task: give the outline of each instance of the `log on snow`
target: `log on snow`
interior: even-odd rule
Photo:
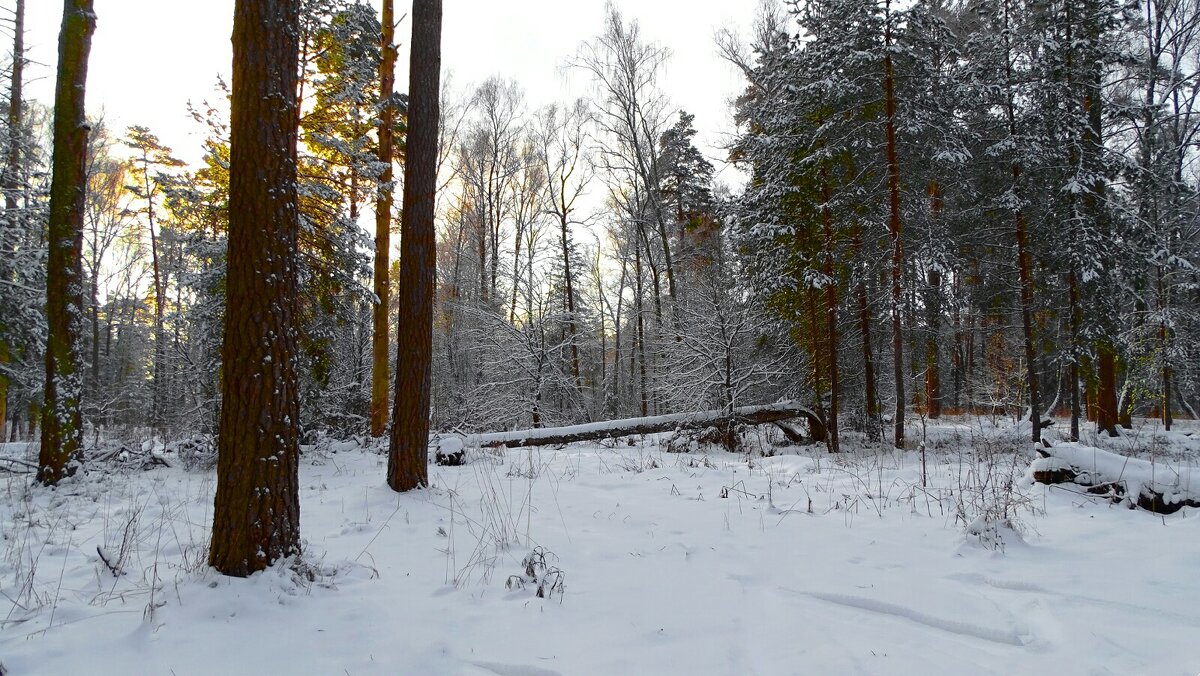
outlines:
[[[818,417],[808,409],[790,401],[767,405],[739,407],[730,415],[726,410],[718,410],[605,421],[572,426],[469,435],[463,438],[463,445],[477,447],[517,447],[564,444],[634,435],[674,431],[678,429],[700,429],[735,422],[754,425],[772,423],[801,417],[806,419],[813,436],[820,438],[824,432],[824,425]]]
[[[1050,448],[1038,448],[1039,458],[1030,466],[1030,475],[1035,482],[1046,484],[1075,484],[1091,494],[1105,497],[1116,503],[1128,502],[1130,508],[1137,507],[1159,514],[1171,514],[1185,507],[1200,507],[1200,482],[1192,479],[1193,475],[1200,477],[1200,469],[1176,466],[1172,468],[1161,462],[1156,463],[1136,458],[1132,458],[1075,443],[1069,443]]]

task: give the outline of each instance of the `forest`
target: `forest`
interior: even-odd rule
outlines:
[[[0,6],[8,95],[0,106],[0,477],[7,487],[0,499],[0,673],[198,673],[208,657],[188,637],[234,646],[219,664],[236,674],[261,647],[239,634],[275,622],[265,640],[277,653],[332,615],[330,636],[278,659],[290,673],[1010,673],[1195,673],[1200,665],[1186,638],[1200,623],[1194,577],[1200,422],[1200,0],[764,0],[738,23],[687,37],[646,32],[634,4],[611,2],[560,66],[580,95],[540,101],[504,72],[468,84],[446,77],[442,0],[238,0],[213,4],[233,16],[231,77],[199,84],[187,112],[204,145],[200,163],[185,162],[150,126],[117,127],[86,106],[91,38],[104,24],[104,1],[63,0],[53,102],[28,98],[26,0]],[[714,127],[669,97],[673,40],[701,40],[740,81],[716,148],[697,129]],[[408,655],[380,640],[353,637],[371,617],[396,625]],[[540,647],[488,636],[495,622],[548,638]],[[579,633],[628,648],[623,656],[575,638]],[[622,628],[635,610],[647,627]],[[1129,613],[1144,628],[1122,635]]]

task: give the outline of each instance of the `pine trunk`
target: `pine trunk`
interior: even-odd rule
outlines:
[[[885,113],[886,154],[888,169],[889,201],[889,231],[892,245],[891,268],[891,318],[893,357],[893,371],[895,390],[894,443],[895,448],[903,448],[905,443],[905,379],[903,369],[904,354],[901,315],[902,296],[903,250],[900,187],[900,179],[895,122],[897,105],[894,90],[894,69],[889,51],[884,58]],[[889,24],[885,44],[890,50],[891,38]]]
[[[864,416],[868,439],[872,441],[878,441],[881,434],[879,427],[879,410],[871,330],[872,318],[869,303],[865,269],[855,286],[855,293],[862,346],[864,377]],[[852,258],[856,261],[860,258],[862,246],[862,225],[856,223],[854,227],[854,237],[852,245],[854,249]]]
[[[374,272],[374,291],[378,302],[373,306],[372,365],[370,424],[372,437],[383,437],[388,419],[389,370],[389,280],[391,216],[393,204],[393,167],[395,108],[391,102],[394,90],[397,51],[394,34],[395,21],[393,0],[383,0],[381,45],[380,86],[381,109],[379,127],[378,161],[383,165],[377,196],[375,213],[376,225]]]
[[[830,399],[830,406],[826,420],[828,433],[827,444],[830,453],[839,453],[838,413],[839,405],[838,327],[837,322],[838,298],[834,264],[835,248],[832,211],[829,204],[832,198],[832,192],[822,167],[823,219],[823,273],[825,280],[826,341],[825,346],[829,377]]]
[[[53,125],[53,164],[49,211],[46,304],[47,332],[45,354],[45,379],[38,481],[51,486],[74,472],[82,453],[81,380],[78,372],[83,310],[82,242],[86,187],[86,161],[88,129],[85,113],[85,89],[91,41],[96,23],[92,0],[65,0],[59,44],[59,56]]]
[[[1117,390],[1116,385],[1116,361],[1115,350],[1108,340],[1101,340],[1097,346],[1098,378],[1096,393],[1096,421],[1098,431],[1106,432],[1110,437],[1118,436],[1117,426],[1118,422]]]
[[[233,32],[229,236],[221,384],[222,400],[219,424],[217,481],[210,564],[223,574],[244,577],[300,552],[298,480],[299,436],[299,395],[294,363],[297,347],[298,316],[297,243],[299,228],[296,155],[296,85],[298,65],[299,0],[236,0]]]
[[[1079,441],[1081,410],[1080,395],[1081,381],[1080,372],[1079,337],[1081,320],[1079,283],[1076,272],[1073,268],[1069,274],[1068,283],[1070,322],[1070,344],[1071,360],[1069,374],[1070,400],[1071,412],[1069,439],[1073,441]]]
[[[20,170],[21,156],[21,134],[23,98],[24,33],[25,0],[17,0],[14,16],[14,39],[8,119],[9,135],[2,189],[4,193],[7,226],[15,228],[18,224],[17,210],[19,206],[18,199],[21,188]],[[0,443],[6,443],[10,437],[7,432],[9,379],[0,369]],[[9,346],[3,339],[4,320],[0,317],[0,367],[10,363],[11,355]]]
[[[1163,267],[1159,265],[1156,269],[1156,274],[1159,321],[1159,346],[1161,370],[1161,387],[1160,404],[1162,408],[1161,417],[1165,431],[1171,431],[1173,420],[1171,408],[1171,394],[1172,370],[1169,355],[1170,344],[1169,340],[1170,334],[1166,315],[1168,304]],[[0,418],[0,429],[2,429],[2,418]]]
[[[399,277],[400,308],[397,335],[398,348],[393,420],[389,450],[388,483],[394,491],[405,491],[428,485],[428,445],[432,360],[432,320],[436,257],[434,222],[437,183],[440,89],[442,0],[414,2],[410,59],[409,108],[403,200],[401,254]]]
[[[930,419],[939,419],[942,412],[942,397],[940,383],[940,330],[941,326],[942,274],[938,269],[928,269],[926,276],[926,287],[927,293],[926,304],[926,341],[925,402],[927,414]],[[931,201],[931,214],[934,221],[940,218],[942,207],[942,201],[939,183],[932,181],[928,190]]]
[[[1024,212],[1022,208],[1018,206],[1015,211],[1015,221],[1021,308],[1022,332],[1026,369],[1026,376],[1030,409],[1029,418],[1032,426],[1031,439],[1034,443],[1041,441],[1041,431],[1040,390],[1038,381],[1032,322],[1033,290],[1027,228]],[[1011,168],[1014,192],[1016,193],[1021,174],[1020,166],[1014,162]]]
[[[154,202],[151,190],[149,171],[150,164],[147,151],[143,149],[142,161],[143,187],[147,202],[147,223],[150,242],[154,295],[154,323],[153,330],[154,354],[152,368],[152,403],[151,426],[159,428],[162,424],[165,351],[163,341],[164,315],[164,286],[162,280],[157,237],[154,224]]]

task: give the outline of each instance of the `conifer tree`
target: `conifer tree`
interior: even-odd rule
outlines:
[[[300,413],[296,372],[299,220],[296,165],[297,122],[296,111],[299,0],[236,0],[234,17],[229,184],[229,239],[224,340],[222,352],[222,398],[218,444],[218,467],[210,564],[226,575],[244,577],[300,552],[298,478]]]
[[[82,435],[80,353],[83,306],[82,251],[84,207],[86,194],[86,161],[88,130],[84,108],[89,54],[96,23],[92,0],[65,0],[59,40],[59,58],[55,101],[53,169],[49,210],[46,313],[49,328],[45,353],[46,374],[38,480],[50,486],[75,472],[82,457]]]

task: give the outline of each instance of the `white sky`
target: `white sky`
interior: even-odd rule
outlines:
[[[87,94],[89,114],[104,112],[110,128],[119,133],[132,124],[146,125],[182,158],[193,162],[199,159],[204,130],[187,115],[186,102],[212,98],[216,76],[230,72],[233,0],[94,0],[99,19],[91,54]],[[605,0],[444,0],[443,66],[458,89],[494,74],[515,79],[524,87],[531,108],[580,94],[585,79],[579,72],[564,78],[563,61],[601,29]],[[694,112],[702,149],[718,164],[724,153],[717,149],[732,127],[727,101],[743,87],[737,73],[717,56],[713,38],[716,28],[749,26],[758,0],[619,0],[624,16],[638,19],[644,38],[665,45],[673,53],[661,85],[675,106]],[[27,75],[27,96],[51,104],[62,2],[55,0],[26,0],[26,42],[32,64]],[[396,30],[401,46],[397,88],[406,88],[409,24],[406,19]],[[410,2],[395,0],[397,15],[408,13]],[[0,6],[11,11],[15,0],[0,0]],[[731,171],[722,177],[737,183]]]

